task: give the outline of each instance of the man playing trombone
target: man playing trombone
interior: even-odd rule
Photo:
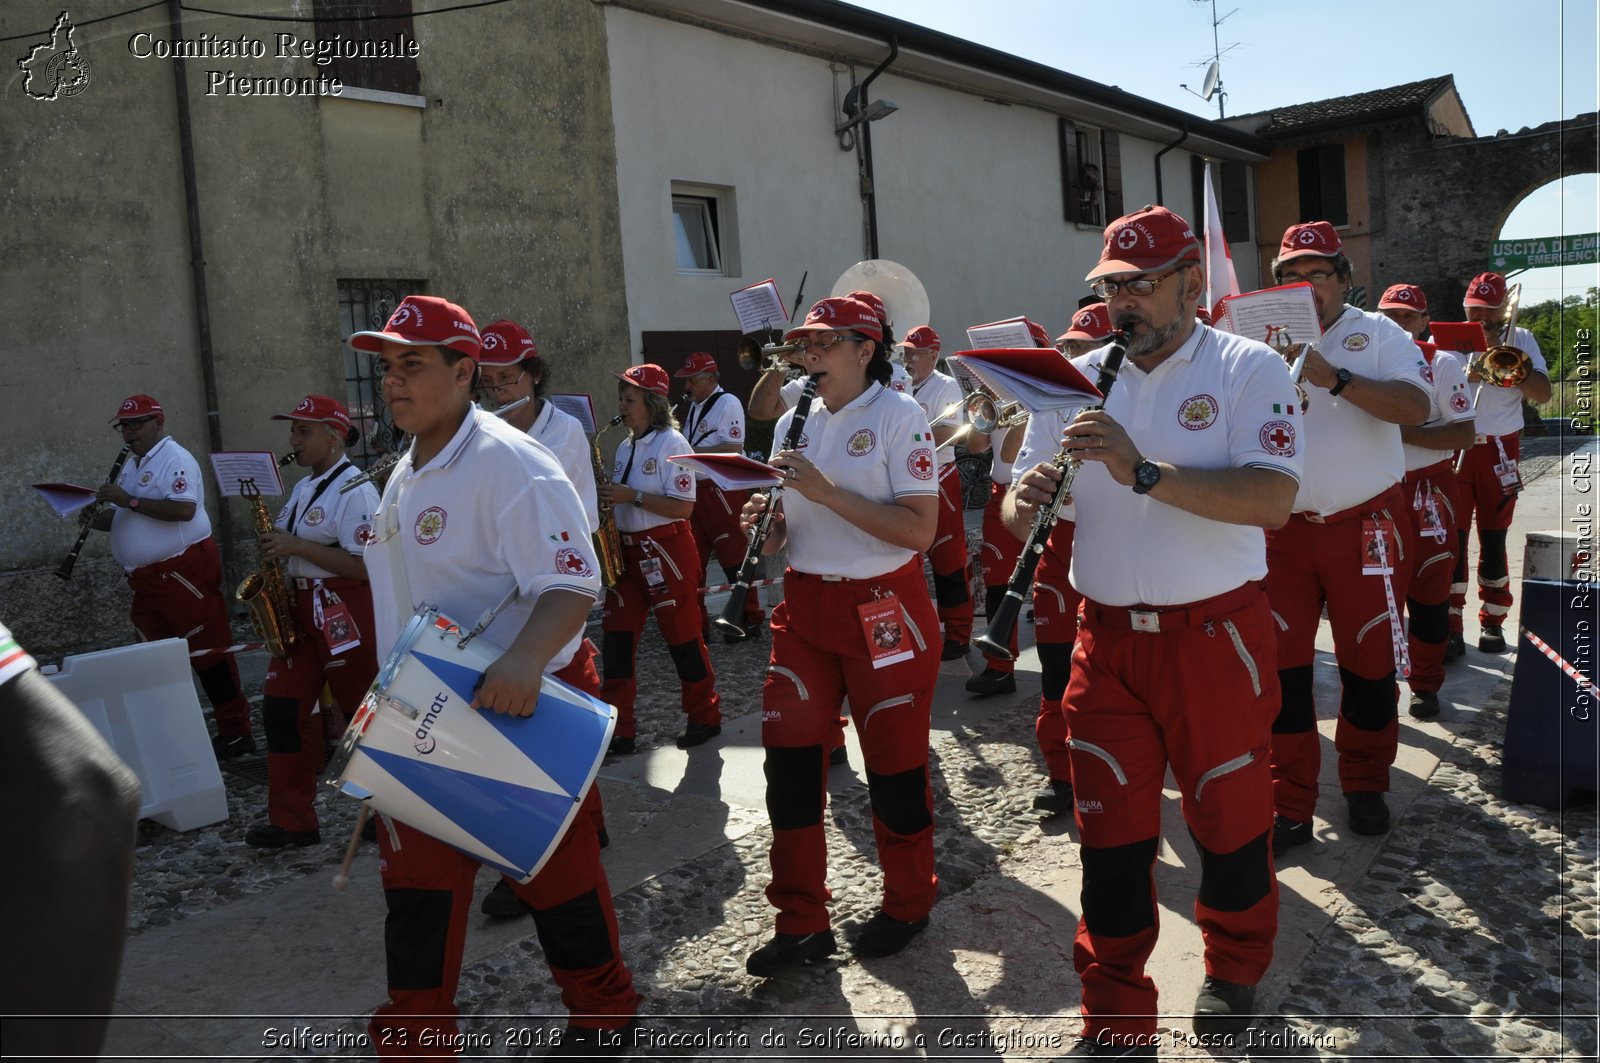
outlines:
[[[1466,320],[1484,324],[1490,345],[1501,344],[1522,352],[1528,360],[1522,378],[1513,384],[1485,381],[1476,359],[1468,371],[1468,383],[1474,386],[1476,438],[1472,447],[1464,453],[1458,472],[1458,556],[1451,592],[1452,647],[1447,656],[1460,656],[1466,593],[1467,552],[1472,524],[1477,522],[1479,554],[1477,574],[1481,631],[1478,646],[1483,653],[1502,653],[1507,647],[1502,629],[1513,601],[1506,552],[1506,536],[1514,515],[1516,494],[1522,485],[1516,466],[1519,457],[1523,399],[1537,404],[1548,401],[1553,393],[1546,362],[1531,332],[1516,326],[1505,277],[1488,271],[1472,279],[1463,301]]]
[[[1206,979],[1194,1009],[1194,1030],[1201,1035],[1240,1032],[1253,1018],[1254,988],[1270,963],[1277,924],[1277,889],[1269,847],[1272,813],[1267,751],[1277,696],[1273,621],[1261,583],[1267,570],[1262,530],[1287,521],[1301,468],[1294,417],[1273,413],[1293,404],[1294,393],[1284,361],[1265,346],[1197,324],[1194,311],[1204,292],[1199,241],[1184,220],[1161,207],[1147,207],[1108,226],[1100,261],[1088,275],[1125,338],[1075,363],[1089,372],[1100,358],[1105,408],[1077,415],[1039,413],[1032,417],[1019,467],[1027,469],[1007,499],[1006,520],[1021,537],[1053,495],[1069,459],[1083,463],[1072,487],[1077,518],[1070,580],[1086,599],[1066,698],[1084,875],[1074,962],[1083,983],[1084,1036],[1068,1057],[1156,1058],[1158,999],[1144,966],[1158,938],[1153,869],[1160,843],[1162,788],[1169,763],[1182,793],[1182,813],[1200,851],[1201,882],[1194,907],[1205,938]],[[1111,388],[1122,347],[1127,363]]]

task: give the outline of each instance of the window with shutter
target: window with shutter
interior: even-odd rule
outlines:
[[[1336,226],[1348,224],[1344,161],[1344,147],[1341,143],[1300,149],[1297,154],[1300,217],[1299,222],[1327,221]]]
[[[319,42],[337,40],[344,44],[368,42],[394,42],[398,34],[415,41],[411,0],[313,0],[312,7]],[[341,55],[334,58],[327,71],[347,86],[413,95],[420,95],[420,76],[416,60],[408,57],[380,58],[347,57]]]

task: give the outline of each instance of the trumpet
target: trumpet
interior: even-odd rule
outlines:
[[[1477,375],[1493,386],[1507,388],[1519,386],[1532,371],[1531,358],[1527,353],[1512,344],[1519,310],[1521,285],[1517,283],[1508,288],[1505,314],[1494,334],[1500,338],[1500,343],[1491,343],[1487,350],[1478,354],[1467,366],[1468,373]]]
[[[1307,413],[1309,407],[1309,396],[1302,383],[1304,367],[1310,353],[1316,346],[1312,343],[1295,343],[1287,328],[1282,326],[1273,325],[1269,326],[1265,342],[1281,355],[1289,366],[1292,381],[1296,390],[1301,414]],[[1281,342],[1277,341],[1281,335]]]
[[[1003,404],[988,388],[984,387],[967,396],[964,405],[967,418],[975,431],[981,434],[991,434],[1001,428],[1007,428],[1026,422],[1029,413],[1019,401]]]
[[[795,345],[782,343],[769,343],[757,346],[752,338],[746,337],[740,341],[738,359],[740,367],[747,371],[757,371],[764,373],[775,370],[783,371],[786,375],[792,371],[797,373],[803,371],[786,358],[797,349]]]
[[[1015,656],[1009,646],[1023,604],[1031,589],[1035,573],[1062,507],[1070,498],[1072,484],[1083,463],[1074,459],[1064,445],[1051,461],[1063,474],[1051,498],[1036,511],[1035,517],[1003,596],[990,619],[987,632],[971,641],[986,655],[1011,661]],[[1120,371],[1129,339],[1127,333],[1119,330],[1109,336],[1110,343],[1095,384],[1105,400]]]

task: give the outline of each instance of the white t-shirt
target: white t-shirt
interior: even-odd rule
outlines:
[[[1323,389],[1307,385],[1309,400],[1302,441],[1306,465],[1293,511],[1329,515],[1360,504],[1400,482],[1405,472],[1405,458],[1398,425],[1374,418],[1343,396],[1335,397]],[[1424,374],[1427,364],[1411,336],[1388,317],[1347,306],[1337,321],[1322,334],[1319,349],[1330,364],[1372,381],[1405,381],[1431,397],[1432,389]]]
[[[590,446],[580,422],[546,399],[538,415],[528,431],[529,435],[551,451],[577,491],[583,502],[591,533],[599,528],[598,500]]]
[[[467,631],[515,587],[520,595],[497,616],[481,637],[504,650],[520,633],[541,593],[558,589],[596,599],[602,586],[582,503],[550,451],[517,429],[474,405],[451,441],[420,471],[411,467],[415,446],[396,465],[374,518],[374,535],[363,556],[372,589],[380,661],[389,654],[418,605],[431,604]],[[552,659],[545,672],[556,672],[570,661],[583,636],[580,629]],[[402,558],[411,600],[401,600],[396,589],[394,554]]]
[[[711,447],[734,444],[742,454],[745,443],[745,412],[737,396],[718,388],[703,401],[691,403],[683,420],[682,433],[694,451],[701,451]],[[707,479],[706,474],[695,472],[696,479]]]
[[[340,489],[345,482],[362,474],[354,464],[342,459],[337,465],[320,476],[307,476],[292,487],[287,501],[274,519],[274,526],[318,545],[336,545],[359,558],[372,537],[373,515],[378,508],[379,496],[374,485],[367,481],[343,494]],[[286,560],[285,573],[288,577],[333,579],[336,574],[303,557],[294,556]]]
[[[937,494],[938,460],[927,420],[911,397],[870,382],[862,395],[838,412],[830,413],[821,399],[813,401],[796,448],[836,484],[874,502],[891,503],[899,497]],[[781,497],[786,522],[790,566],[799,572],[862,579],[889,573],[916,557],[916,552],[874,538],[825,507],[804,498],[796,491],[784,491]],[[781,416],[775,428],[773,454],[780,450],[796,412],[792,410]]]
[[[1265,345],[1197,324],[1186,343],[1148,374],[1127,360],[1111,389],[1105,407],[1148,460],[1201,469],[1267,468],[1299,480],[1302,469],[1302,424],[1294,389],[1284,359]],[[1078,510],[1070,576],[1073,586],[1090,599],[1109,606],[1174,605],[1211,598],[1267,575],[1265,537],[1262,528],[1211,520],[1163,503],[1115,482],[1101,462],[1085,462],[1072,485]],[[1072,361],[1093,380],[1104,355],[1097,350]],[[1058,449],[1063,415],[1035,416],[1035,421],[1056,421],[1051,453]]]
[[[1470,385],[1477,395],[1475,413],[1475,430],[1480,437],[1509,435],[1519,432],[1524,426],[1521,389],[1516,387],[1501,388],[1486,382]],[[1531,361],[1532,371],[1548,375],[1548,367],[1536,340],[1528,329],[1519,327],[1515,330],[1515,341],[1512,345],[1527,353]]]
[[[115,507],[110,534],[110,547],[114,558],[128,571],[173,557],[210,536],[211,526],[204,502],[204,491],[195,459],[168,435],[160,439],[142,460],[130,454],[117,480],[117,484],[136,498],[194,502],[195,514],[189,521],[175,522],[159,520],[125,507]]]
[[[673,428],[655,428],[636,440],[631,434],[618,446],[613,465],[613,483],[630,486],[647,494],[692,501],[696,498],[696,480],[689,471],[666,460],[668,456],[691,453],[692,449],[682,434]],[[633,533],[672,523],[676,520],[630,503],[614,505],[615,521],[620,532]]]
[[[1434,353],[1424,375],[1432,385],[1430,417],[1423,427],[1438,427],[1473,418],[1470,393],[1462,363],[1449,351],[1439,351]],[[1406,472],[1418,470],[1448,459],[1452,452],[1405,443],[1404,448]],[[1424,359],[1428,360],[1427,352],[1423,351]]]
[[[957,427],[965,421],[964,409],[960,406],[964,397],[959,384],[952,376],[933,370],[919,385],[913,385],[912,392],[914,399],[923,410],[925,416],[934,427]]]

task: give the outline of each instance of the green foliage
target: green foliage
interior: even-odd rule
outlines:
[[[1549,367],[1551,379],[1556,382],[1565,378],[1576,369],[1575,354],[1580,344],[1580,336],[1584,336],[1592,373],[1597,321],[1600,316],[1600,288],[1590,287],[1584,297],[1572,295],[1560,300],[1551,300],[1521,309],[1518,324],[1532,332]]]

